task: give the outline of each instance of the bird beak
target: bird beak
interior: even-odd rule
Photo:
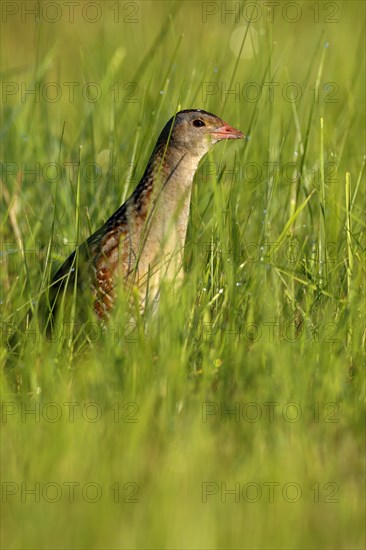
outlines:
[[[211,132],[211,136],[216,140],[229,139],[240,139],[245,138],[245,136],[242,132],[227,124],[223,124],[225,125],[216,128]]]

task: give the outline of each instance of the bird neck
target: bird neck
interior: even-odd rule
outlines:
[[[183,261],[183,254],[186,237],[189,215],[192,184],[194,175],[202,155],[198,156],[171,146],[167,148],[158,142],[156,146],[141,180],[131,198],[133,203],[134,221],[136,231],[139,262],[141,272],[145,272],[160,259],[168,262],[170,275],[164,274],[169,278],[173,278],[182,269]]]
[[[180,149],[170,144],[167,148],[164,142],[158,142],[151,156],[143,176],[133,195],[135,206],[141,218],[146,219],[150,214],[165,222],[164,227],[174,218],[178,221],[183,217],[187,223],[188,217],[192,184],[195,172],[203,155],[199,155]]]

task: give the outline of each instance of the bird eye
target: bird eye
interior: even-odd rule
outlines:
[[[193,125],[196,127],[200,127],[205,126],[205,123],[200,119],[196,119],[193,121]]]

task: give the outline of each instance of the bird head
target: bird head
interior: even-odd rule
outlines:
[[[215,115],[199,109],[194,110],[184,110],[179,112],[169,120],[162,132],[160,137],[165,141],[169,140],[169,145],[175,148],[192,153],[195,156],[203,156],[210,148],[210,146],[222,140],[231,139],[241,139],[245,137],[243,133],[231,126]]]

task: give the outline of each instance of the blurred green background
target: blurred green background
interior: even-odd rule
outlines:
[[[365,447],[364,318],[365,6],[363,2],[148,2],[27,2],[2,2],[1,75],[2,258],[1,269],[3,365],[2,388],[2,547],[7,548],[365,548]],[[197,107],[213,112],[251,137],[247,142],[219,144],[200,165],[194,187],[186,251],[186,275],[183,288],[172,296],[172,289],[164,288],[158,317],[131,323],[123,303],[105,332],[96,323],[91,341],[79,351],[67,337],[48,343],[32,324],[14,358],[7,348],[7,337],[68,254],[116,210],[137,184],[162,126],[177,110]]]

